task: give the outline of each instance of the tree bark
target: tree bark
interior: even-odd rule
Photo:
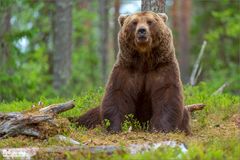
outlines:
[[[178,39],[179,49],[178,47],[179,52],[177,53],[179,53],[178,58],[179,56],[179,63],[181,72],[181,76],[184,83],[187,83],[189,79],[190,69],[190,48],[189,33],[190,29],[191,11],[191,0],[180,0],[179,6],[179,10],[178,14],[179,14],[178,22],[179,26],[178,33]]]
[[[99,50],[101,57],[101,62],[102,78],[102,82],[105,84],[107,80],[107,73],[108,55],[108,45],[109,27],[109,19],[108,15],[109,7],[109,0],[100,0],[99,5],[100,23],[99,22],[100,28],[99,33],[100,31],[100,37]]]
[[[142,11],[152,11],[158,13],[163,13],[165,12],[165,8],[166,0],[142,0],[141,12]]]
[[[5,39],[6,32],[7,33],[9,33],[11,25],[10,23],[11,15],[11,9],[10,7],[6,9],[1,13],[0,14],[0,67],[4,66],[6,64],[9,57],[9,48],[7,43]]]
[[[176,50],[176,54],[177,54],[179,46],[178,41],[178,37],[177,39],[178,35],[178,31],[179,25],[178,21],[179,17],[177,16],[179,16],[178,12],[179,8],[178,10],[179,6],[178,8],[179,4],[178,6],[179,1],[177,0],[173,0],[173,4],[171,8],[172,24],[172,28],[173,34],[175,38],[173,39],[174,41],[174,45]]]
[[[118,52],[119,48],[118,50],[118,37],[119,27],[118,20],[119,14],[120,4],[120,0],[115,0],[114,5],[114,10],[115,8],[114,13],[114,29],[113,33],[114,43],[114,53],[115,59],[116,59]]]
[[[53,48],[53,84],[54,88],[58,90],[63,86],[67,84],[70,78],[71,74],[71,51],[72,41],[71,43],[72,35],[72,5],[70,0],[55,0],[55,11],[53,17]]]

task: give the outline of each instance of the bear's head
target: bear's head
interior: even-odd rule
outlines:
[[[152,49],[160,46],[165,44],[172,40],[171,36],[171,32],[167,25],[166,26],[166,22],[168,18],[166,14],[164,13],[156,13],[149,11],[145,12],[141,12],[130,15],[120,16],[118,20],[121,28],[119,34],[119,39],[120,49],[126,49],[126,47],[136,51],[140,53],[150,52]]]

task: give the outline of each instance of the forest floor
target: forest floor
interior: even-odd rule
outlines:
[[[192,136],[186,136],[182,133],[172,133],[168,134],[158,133],[150,133],[140,129],[136,123],[126,122],[123,126],[123,132],[116,134],[111,134],[107,133],[104,127],[98,127],[90,130],[72,125],[67,126],[66,129],[62,135],[69,137],[81,143],[90,146],[108,145],[121,146],[125,146],[129,144],[141,144],[149,142],[154,143],[169,140],[173,140],[186,145],[189,150],[185,153],[176,148],[167,147],[158,149],[156,151],[146,152],[142,154],[131,155],[127,153],[115,153],[111,155],[105,154],[104,153],[92,154],[80,152],[69,152],[59,155],[50,154],[38,155],[41,159],[52,158],[58,156],[69,159],[137,159],[135,160],[144,159],[221,159],[239,159],[240,155],[240,130],[239,126],[240,120],[240,115],[239,111],[240,107],[240,97],[227,94],[212,95],[214,89],[211,90],[205,83],[195,87],[185,86],[185,104],[202,103],[207,105],[205,109],[192,114]],[[64,146],[70,146],[70,143],[58,140],[53,137],[43,140],[21,136],[4,139],[0,140],[0,148],[35,147]],[[96,91],[90,91],[82,96],[78,97],[73,97],[75,100],[76,107],[60,115],[61,117],[78,116],[93,107],[99,104],[104,91],[101,89]],[[0,103],[0,112],[9,112],[27,110],[34,103],[26,100],[7,103]],[[39,98],[45,105],[55,103],[60,103],[66,101],[65,99],[53,99]],[[128,132],[129,126],[133,126],[132,131]]]

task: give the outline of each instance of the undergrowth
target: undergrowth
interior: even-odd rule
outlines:
[[[63,156],[69,159],[137,159],[135,160],[144,159],[202,159],[206,160],[219,159],[239,159],[240,155],[240,136],[239,129],[236,124],[236,119],[240,117],[239,108],[240,110],[240,96],[233,95],[226,93],[216,95],[212,95],[217,88],[214,87],[210,84],[202,83],[194,87],[188,86],[184,86],[185,104],[203,103],[206,104],[206,109],[193,113],[192,118],[192,126],[193,136],[186,136],[182,133],[171,133],[167,134],[157,133],[149,133],[147,130],[148,124],[145,126],[140,126],[139,122],[135,120],[133,116],[129,115],[126,120],[122,125],[123,132],[116,134],[110,134],[100,126],[94,129],[88,130],[82,127],[76,127],[74,124],[70,126],[70,130],[65,132],[63,134],[89,146],[106,145],[110,145],[123,146],[134,143],[159,142],[165,140],[173,140],[187,144],[188,150],[186,153],[182,153],[180,149],[166,147],[153,151],[142,154],[132,155],[125,153],[117,153],[110,156],[103,153],[95,154],[75,152],[71,153],[66,152]],[[76,107],[60,115],[63,117],[68,117],[79,116],[91,108],[98,106],[100,103],[104,91],[102,88],[90,91],[80,96],[74,96]],[[23,136],[19,136],[19,137],[0,140],[0,148],[7,147],[18,147],[41,146],[51,146],[55,145],[62,146],[68,146],[70,144],[56,140],[53,137],[43,141],[33,138],[27,138]],[[21,101],[16,101],[9,103],[0,102],[0,112],[15,112],[30,109],[33,104],[38,102],[32,102],[25,100]],[[42,101],[45,105],[67,101],[67,99],[58,98],[52,99],[41,97],[38,101]]]

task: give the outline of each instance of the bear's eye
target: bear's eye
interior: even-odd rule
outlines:
[[[147,23],[148,25],[152,25],[153,22],[150,20],[148,20]]]
[[[137,21],[133,21],[132,24],[136,26],[137,25]]]

